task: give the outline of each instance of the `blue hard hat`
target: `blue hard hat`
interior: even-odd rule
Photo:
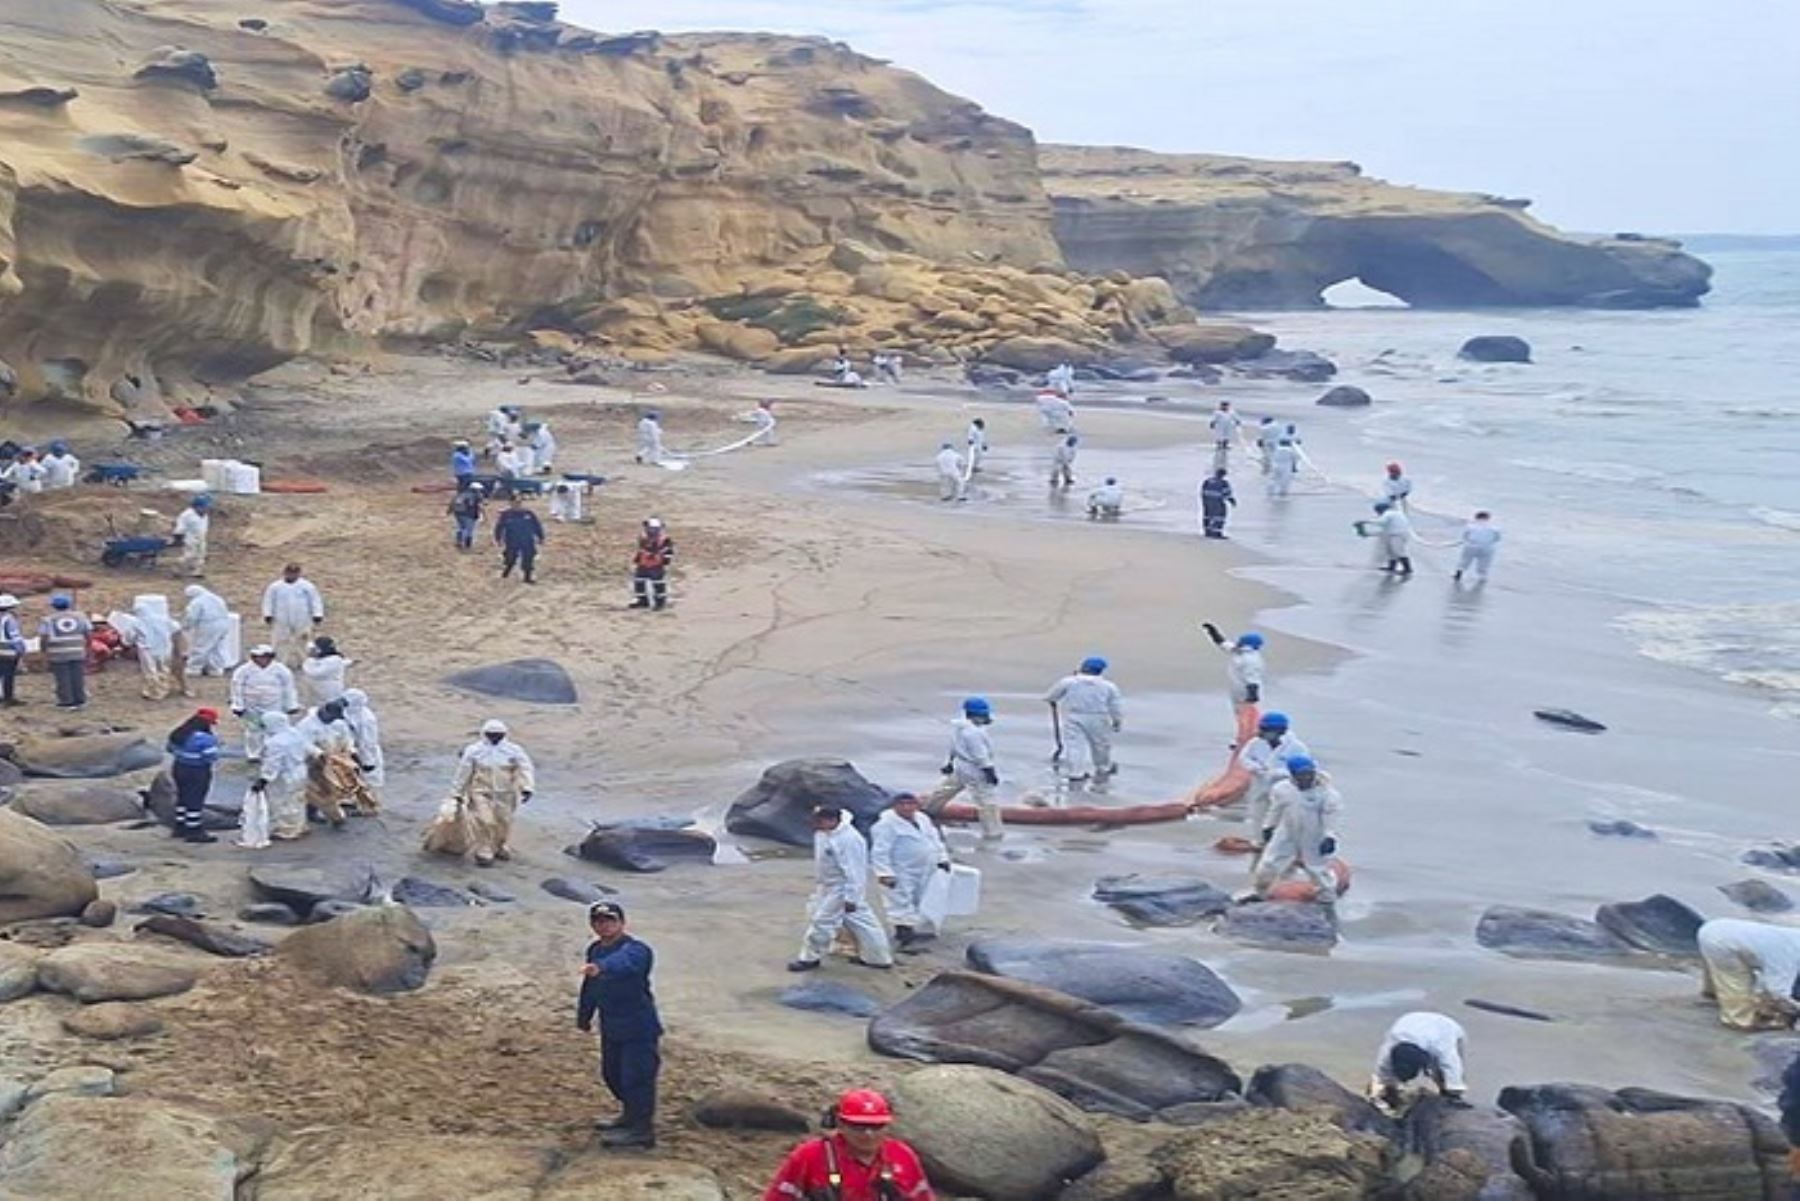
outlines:
[[[1287,759],[1286,764],[1290,775],[1295,775],[1316,770],[1316,763],[1312,758],[1305,756],[1293,756]]]
[[[1081,674],[1098,675],[1103,673],[1107,670],[1108,662],[1104,657],[1092,656],[1083,660],[1080,666]]]
[[[49,449],[52,453],[60,454],[67,453],[68,448],[66,443],[60,440],[50,442]]]
[[[1260,649],[1264,644],[1264,637],[1258,633],[1250,632],[1242,635],[1236,640],[1238,646],[1253,649]]]
[[[1271,711],[1262,715],[1259,722],[1258,729],[1276,729],[1285,730],[1289,728],[1290,720],[1286,714],[1278,711]]]
[[[963,702],[963,711],[966,716],[991,716],[992,709],[988,699],[981,697],[970,697]]]
[[[199,508],[207,508],[211,506],[212,500],[209,495],[202,494],[194,497],[191,503],[192,507]]]
[[[59,594],[52,597],[51,602],[52,607],[59,610],[65,610],[71,608],[73,604],[72,598],[64,594]]]

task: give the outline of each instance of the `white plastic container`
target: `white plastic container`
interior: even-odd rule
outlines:
[[[957,864],[952,867],[949,877],[946,910],[947,916],[973,916],[978,912],[981,892],[981,873],[979,869],[961,864]]]
[[[227,468],[231,460],[221,459],[202,459],[201,464],[201,477],[209,491],[221,492],[227,490]]]
[[[215,491],[204,479],[171,479],[165,481],[163,485],[166,489],[187,494],[200,494]]]
[[[233,494],[248,495],[260,493],[260,469],[253,465],[233,460],[226,464],[223,486],[221,490]]]

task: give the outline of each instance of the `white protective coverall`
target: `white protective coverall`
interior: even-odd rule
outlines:
[[[378,718],[370,705],[365,690],[352,688],[345,691],[343,697],[346,704],[345,722],[349,728],[353,740],[354,756],[363,769],[363,778],[370,788],[380,788],[385,782],[385,762],[381,744]]]
[[[893,879],[894,884],[884,884],[886,914],[895,927],[913,929],[925,924],[918,907],[935,871],[948,868],[950,856],[941,833],[933,820],[921,810],[910,821],[891,808],[880,814],[871,831],[871,871],[878,880]]]
[[[750,445],[770,447],[779,444],[776,432],[778,422],[771,403],[765,402],[750,411],[749,419],[758,428],[756,433]]]
[[[1246,797],[1247,810],[1246,819],[1252,839],[1261,843],[1263,830],[1268,828],[1270,790],[1277,783],[1288,778],[1287,760],[1294,756],[1311,757],[1303,742],[1290,733],[1285,733],[1273,744],[1260,734],[1254,738],[1239,752],[1238,763],[1251,775]]]
[[[1489,574],[1497,546],[1502,539],[1502,531],[1489,521],[1472,521],[1465,528],[1461,536],[1461,550],[1456,572],[1458,576],[1473,569],[1478,578],[1485,580]]]
[[[966,432],[966,442],[970,474],[980,470],[983,460],[989,452],[990,448],[985,427],[971,422]]]
[[[1279,781],[1272,787],[1265,823],[1275,831],[1252,872],[1252,887],[1262,895],[1297,867],[1317,886],[1317,902],[1329,906],[1336,902],[1336,879],[1326,866],[1329,857],[1320,848],[1325,839],[1336,839],[1336,822],[1342,800],[1323,772],[1318,772],[1311,787],[1302,789],[1291,779]]]
[[[1074,481],[1073,467],[1078,451],[1078,446],[1070,444],[1069,440],[1065,438],[1057,444],[1053,451],[1053,456],[1050,474],[1050,484],[1052,488],[1066,488],[1072,485]]]
[[[1227,672],[1230,695],[1234,704],[1261,703],[1266,699],[1263,693],[1265,673],[1264,661],[1259,649],[1240,645],[1236,641],[1223,644],[1221,648],[1228,654]]]
[[[1278,446],[1281,435],[1279,426],[1273,419],[1264,417],[1256,429],[1256,443],[1261,455],[1261,473],[1266,476],[1272,473],[1274,451]]]
[[[483,736],[464,748],[452,786],[454,796],[479,811],[480,820],[472,824],[479,834],[470,850],[478,864],[513,857],[509,842],[513,817],[518,807],[535,788],[535,770],[531,758],[520,745],[506,737],[495,743]]]
[[[1003,827],[993,784],[988,782],[986,772],[995,769],[992,746],[984,727],[963,716],[952,721],[952,736],[948,762],[951,768],[948,779],[928,797],[927,807],[934,814],[941,810],[941,806],[966,791],[977,809],[982,838],[988,841],[1003,837]]]
[[[1370,1097],[1378,1097],[1388,1089],[1405,1087],[1392,1072],[1390,1060],[1393,1049],[1400,1043],[1409,1043],[1428,1053],[1435,1061],[1444,1091],[1460,1093],[1466,1091],[1464,1060],[1466,1053],[1466,1031],[1453,1019],[1437,1012],[1415,1011],[1403,1015],[1392,1024],[1380,1046],[1369,1091]]]
[[[1064,754],[1063,763],[1069,780],[1107,777],[1117,771],[1112,759],[1112,735],[1122,727],[1122,694],[1117,686],[1098,674],[1073,674],[1060,679],[1045,695],[1045,701],[1055,706],[1059,717]]]
[[[496,455],[502,446],[509,444],[516,440],[520,431],[520,426],[512,414],[505,409],[498,407],[488,413],[486,419],[486,429],[488,436],[486,450],[489,456]]]
[[[1382,482],[1383,496],[1397,507],[1402,507],[1409,497],[1413,485],[1409,478],[1403,474],[1399,476],[1385,475]]]
[[[884,930],[866,901],[870,856],[862,835],[848,819],[842,819],[832,831],[814,831],[815,887],[809,903],[808,923],[798,958],[804,962],[817,962],[823,957],[842,928],[848,927],[855,941],[858,956],[866,965],[891,965],[892,955]]]
[[[1066,434],[1072,431],[1075,425],[1075,411],[1065,395],[1047,391],[1037,396],[1037,406],[1040,420],[1047,431],[1059,434]]]
[[[146,699],[159,700],[168,696],[171,684],[170,673],[174,649],[175,624],[168,614],[167,606],[149,597],[138,597],[132,611],[136,629],[134,643],[143,680],[142,696]]]
[[[39,459],[20,456],[10,465],[0,472],[0,480],[12,483],[20,494],[32,494],[39,493],[44,489],[45,469]]]
[[[1377,522],[1380,533],[1382,556],[1389,561],[1408,558],[1412,531],[1410,523],[1399,507],[1395,505],[1381,514]]]
[[[582,517],[582,498],[581,487],[576,484],[557,484],[550,493],[547,511],[551,520],[563,522],[579,522]]]
[[[1121,513],[1125,497],[1124,488],[1116,483],[1107,483],[1091,491],[1088,497],[1087,511],[1091,517],[1118,517]]]
[[[953,447],[946,445],[938,453],[935,460],[941,501],[962,500],[966,497],[966,482],[963,474],[961,458]]]
[[[307,701],[314,706],[321,705],[345,696],[347,668],[355,662],[341,655],[318,656],[310,654],[301,664],[300,679]]]
[[[246,758],[254,762],[262,757],[269,717],[300,708],[293,672],[279,661],[273,661],[265,668],[250,660],[237,667],[230,678],[230,707],[243,721]]]
[[[376,803],[355,763],[355,740],[347,719],[325,721],[316,707],[297,724],[296,729],[307,744],[307,766],[306,803],[318,810],[336,826],[344,822],[347,805],[362,813],[372,813]]]
[[[1298,449],[1289,443],[1278,443],[1270,456],[1267,489],[1268,494],[1273,497],[1285,497],[1289,495],[1293,481],[1298,477],[1300,464]]]
[[[1212,466],[1216,470],[1229,467],[1229,457],[1242,426],[1242,420],[1234,410],[1220,409],[1213,413],[1209,420],[1208,425],[1213,437],[1214,449]]]
[[[1786,1029],[1800,1016],[1800,1001],[1793,996],[1800,973],[1800,929],[1741,919],[1714,919],[1703,923],[1697,935],[1703,966],[1703,995],[1716,1000],[1722,1025],[1743,1030]]]
[[[224,599],[199,584],[187,586],[184,593],[187,603],[181,623],[187,640],[187,675],[222,674],[230,665],[226,660],[226,645],[230,636],[230,612]]]
[[[209,528],[209,516],[191,506],[183,509],[174,522],[172,533],[180,539],[182,548],[181,561],[183,570],[190,576],[200,576],[204,571],[207,553],[207,543]]]
[[[323,620],[325,609],[320,592],[311,581],[302,577],[294,581],[278,579],[268,585],[262,597],[261,614],[266,622],[272,622],[271,637],[278,659],[292,667],[300,665],[306,656],[307,647],[312,638],[315,620]]]
[[[286,714],[277,709],[263,714],[258,730],[260,761],[259,779],[267,802],[269,833],[276,839],[292,839],[304,836],[308,831],[305,810],[300,798],[307,776],[308,741],[305,735],[291,725]]]
[[[1073,368],[1068,364],[1061,364],[1047,372],[1046,378],[1047,387],[1060,397],[1066,398],[1072,395],[1075,381]]]
[[[638,423],[636,433],[636,459],[640,464],[659,464],[663,457],[662,431],[658,419],[651,416],[643,416]]]
[[[535,475],[549,474],[553,469],[553,464],[557,448],[557,442],[547,422],[540,421],[537,428],[530,437],[528,448],[531,455],[529,473]]]
[[[40,460],[43,471],[42,481],[45,491],[73,487],[78,479],[81,465],[79,459],[72,454],[51,452]]]

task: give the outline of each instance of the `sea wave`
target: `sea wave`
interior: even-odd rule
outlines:
[[[1764,524],[1789,531],[1800,532],[1800,512],[1796,512],[1769,507],[1758,507],[1751,510],[1751,515]]]
[[[1530,470],[1599,482],[1624,484],[1655,483],[1665,478],[1664,473],[1654,469],[1600,460],[1579,461],[1531,458],[1509,460],[1510,465]]]
[[[1707,672],[1728,682],[1757,689],[1776,697],[1775,713],[1800,719],[1800,600],[1762,604],[1732,604],[1701,606],[1665,606],[1625,613],[1614,622],[1634,642],[1642,655],[1655,660]]]

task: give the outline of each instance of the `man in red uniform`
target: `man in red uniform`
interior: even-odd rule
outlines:
[[[764,1201],[934,1201],[934,1195],[915,1151],[904,1142],[886,1135],[893,1116],[885,1098],[877,1091],[857,1089],[844,1093],[836,1109],[836,1131],[800,1144],[787,1157],[764,1196]]]

